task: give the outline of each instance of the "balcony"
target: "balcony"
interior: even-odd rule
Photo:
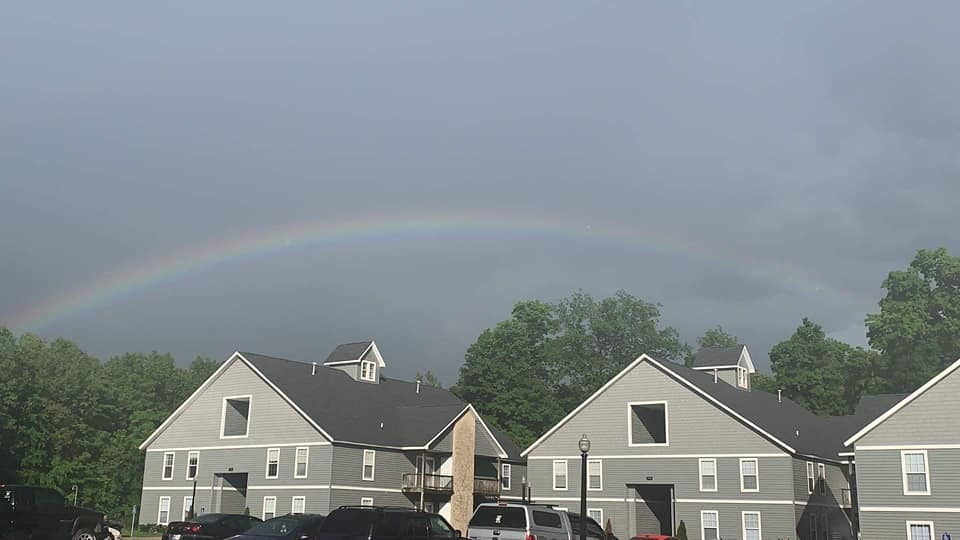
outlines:
[[[418,473],[403,474],[402,481],[402,492],[417,493],[423,491],[427,493],[442,494],[453,494],[453,476],[430,474],[422,475],[423,485],[421,487],[421,475]]]
[[[484,497],[495,497],[499,495],[500,491],[500,481],[496,478],[490,478],[476,477],[474,480],[474,493]]]

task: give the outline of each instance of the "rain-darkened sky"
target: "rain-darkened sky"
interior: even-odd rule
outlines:
[[[579,288],[602,297],[621,289],[663,306],[663,320],[689,342],[717,323],[741,338],[760,361],[807,316],[841,339],[863,345],[865,313],[875,310],[886,272],[906,266],[918,248],[945,246],[956,255],[960,192],[960,6],[954,2],[630,2],[222,3],[22,3],[4,6],[0,30],[0,323],[50,338],[65,336],[101,359],[127,351],[170,351],[184,364],[198,354],[221,359],[237,348],[302,360],[321,360],[337,343],[375,337],[394,377],[430,369],[452,384],[467,346],[522,299],[559,300]]]

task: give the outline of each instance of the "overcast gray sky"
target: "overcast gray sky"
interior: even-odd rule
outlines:
[[[663,305],[663,320],[689,342],[717,323],[739,336],[760,360],[807,315],[844,340],[864,344],[863,317],[874,309],[887,271],[906,266],[918,248],[944,246],[957,254],[960,159],[960,4],[953,2],[631,2],[353,2],[213,3],[65,3],[57,7],[27,2],[4,6],[0,30],[0,322],[50,338],[64,335],[101,358],[128,351],[169,350],[184,364],[198,354],[221,359],[237,348],[304,360],[322,359],[337,343],[374,337],[395,377],[430,368],[452,384],[468,344],[525,298],[558,300],[580,287],[600,297],[621,289]],[[67,311],[62,299],[106,283],[123,284],[124,268],[181,261],[196,250],[319,223],[371,221],[458,213],[503,222],[501,227],[431,227],[403,232],[391,227],[334,241],[289,245],[203,265]],[[48,306],[40,324],[23,315],[38,306]],[[556,224],[553,228],[531,227],[529,219]]]

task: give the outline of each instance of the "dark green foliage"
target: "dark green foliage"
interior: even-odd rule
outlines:
[[[58,339],[48,343],[29,333],[18,338],[5,328],[0,328],[0,372],[7,374],[0,379],[0,481],[34,484],[57,488],[71,500],[72,485],[78,485],[79,505],[96,507],[114,519],[128,519],[131,507],[139,502],[144,455],[136,448],[219,364],[199,357],[188,369],[177,368],[171,356],[156,353],[123,355],[102,363],[66,340]]]
[[[681,360],[689,355],[689,347],[680,341],[678,334],[672,327],[659,328],[660,307],[620,291],[612,297],[599,300],[584,292],[578,292],[555,304],[524,300],[515,305],[511,319],[498,323],[494,329],[485,330],[468,349],[457,385],[451,389],[461,398],[474,404],[485,419],[505,431],[521,446],[529,444],[618,372],[644,352],[664,360]]]
[[[676,536],[678,540],[688,540],[687,527],[686,529],[685,521],[681,520],[678,527],[676,532]]]
[[[438,377],[432,371],[428,370],[423,373],[417,372],[414,380],[419,380],[425,385],[437,388],[442,388],[442,385]]]
[[[703,336],[697,338],[697,344],[700,349],[711,348],[732,347],[738,345],[739,342],[737,337],[724,331],[721,325],[719,325],[714,328],[708,329]],[[687,367],[692,367],[694,358],[692,354],[686,358],[686,363]]]

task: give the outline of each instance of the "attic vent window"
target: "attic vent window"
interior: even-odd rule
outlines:
[[[661,445],[665,446],[669,444],[668,429],[668,413],[667,402],[634,402],[628,404],[628,446],[650,446]]]
[[[361,370],[360,379],[367,381],[376,381],[376,362],[372,360],[365,360],[361,362]]]
[[[238,396],[236,397],[228,397],[224,399],[223,405],[221,427],[221,438],[240,437],[247,437],[249,430],[250,396]]]

